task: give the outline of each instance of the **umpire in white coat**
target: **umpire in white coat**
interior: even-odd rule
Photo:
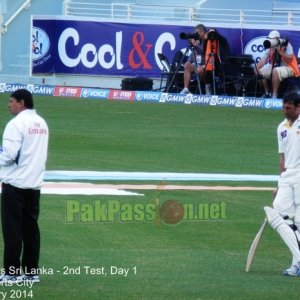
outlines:
[[[38,115],[33,107],[34,107],[32,94],[27,89],[20,89],[13,92],[9,98],[8,109],[15,117],[9,121],[4,130],[2,148],[0,152],[0,163],[1,169],[0,176],[2,183],[1,208],[1,215],[2,229],[4,244],[4,260],[3,273],[0,279],[0,283],[7,282],[16,283],[22,280],[30,280],[34,282],[39,282],[38,267],[40,248],[40,233],[38,224],[40,192],[43,180],[47,156],[49,131],[45,120]]]

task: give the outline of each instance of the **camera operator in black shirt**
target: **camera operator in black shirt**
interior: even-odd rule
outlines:
[[[192,34],[187,34],[181,33],[180,37],[183,39],[189,39],[194,52],[190,56],[184,67],[184,88],[181,92],[181,94],[190,94],[189,87],[192,74],[194,71],[199,76],[201,80],[205,82],[206,96],[216,92],[214,87],[212,91],[212,85],[214,85],[214,80],[216,75],[219,76],[221,71],[220,65],[230,54],[230,48],[227,39],[220,34],[217,30],[213,29],[207,30],[203,24],[200,24],[195,27],[195,32]],[[195,56],[197,61],[195,64]]]

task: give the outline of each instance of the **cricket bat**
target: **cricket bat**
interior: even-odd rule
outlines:
[[[261,238],[267,223],[267,218],[265,218],[264,221],[261,226],[255,237],[249,250],[246,264],[246,268],[245,271],[248,272],[252,264],[256,250],[258,246],[259,242]]]

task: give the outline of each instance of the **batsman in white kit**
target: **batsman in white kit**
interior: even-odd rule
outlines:
[[[292,263],[290,267],[282,272],[284,275],[293,276],[300,276],[300,252],[299,248],[300,242],[300,116],[300,91],[292,91],[283,96],[283,112],[285,116],[285,120],[279,124],[277,131],[278,141],[278,147],[280,158],[280,175],[277,192],[273,204],[273,208],[269,207],[264,207],[265,212],[270,226],[277,231],[293,255]]]

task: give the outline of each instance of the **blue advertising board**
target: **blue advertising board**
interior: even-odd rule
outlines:
[[[33,18],[32,23],[32,74],[59,74],[96,76],[100,75],[115,76],[142,76],[159,78],[162,67],[158,58],[157,53],[164,53],[171,61],[177,51],[188,47],[188,41],[180,39],[180,32],[193,32],[193,26],[154,24],[104,22],[89,20],[54,18]],[[263,43],[270,30],[264,29],[216,28],[228,40],[232,55],[247,54],[252,54],[258,62],[264,50]],[[291,30],[280,30],[281,36],[289,39],[294,47],[295,55],[299,52],[300,38],[299,31]]]

